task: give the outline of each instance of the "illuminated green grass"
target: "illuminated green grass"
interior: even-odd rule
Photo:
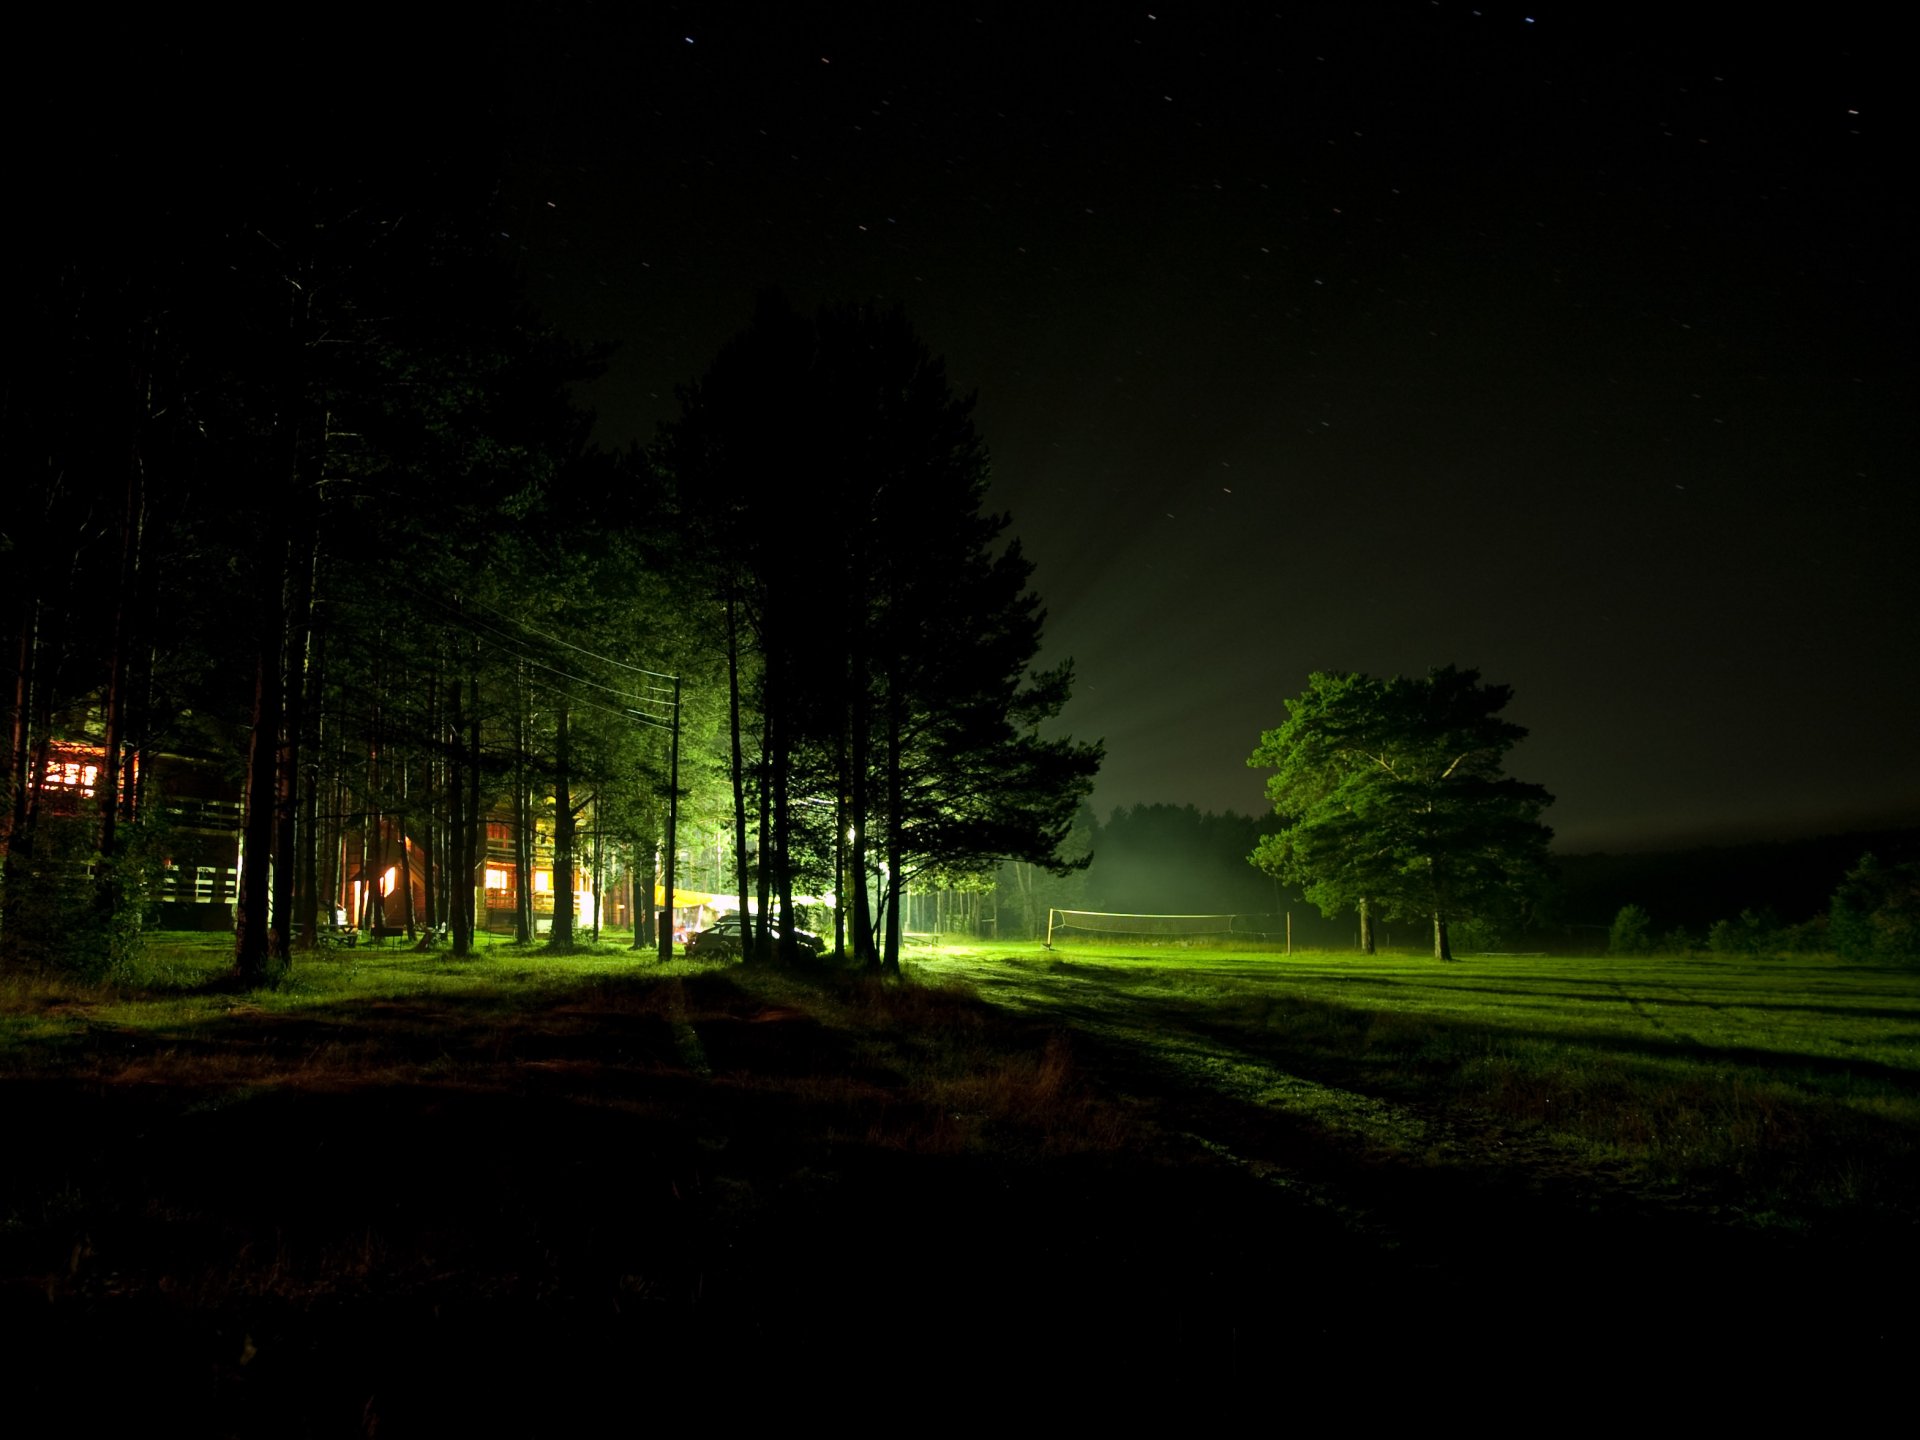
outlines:
[[[1168,1078],[1237,1097],[1411,1162],[1472,1167],[1524,1154],[1558,1170],[1570,1166],[1673,1192],[1755,1222],[1800,1225],[1920,1214],[1920,973],[1803,956],[1779,960],[1665,957],[1582,960],[1484,956],[1442,966],[1423,956],[1157,950],[1114,947],[952,949],[922,964],[925,975],[966,979],[998,1004],[1059,1017],[1154,1058]]]
[[[549,990],[632,973],[640,963],[657,972],[651,953],[640,956],[611,938],[567,956],[549,956],[538,945],[522,947],[492,936],[482,936],[476,954],[457,960],[443,950],[421,953],[403,941],[334,948],[300,957],[276,986],[241,992],[231,987],[232,939],[227,935],[161,932],[150,939],[135,971],[102,985],[75,984],[44,974],[0,974],[0,1064],[12,1038],[52,1039],[100,1024],[151,1032],[195,1026],[224,1019],[239,1009],[266,1014],[292,1014],[345,1004],[464,995],[483,988],[508,1004]]]

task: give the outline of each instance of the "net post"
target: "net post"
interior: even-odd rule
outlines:
[[[1043,943],[1043,947],[1050,951],[1054,925],[1054,917],[1057,912],[1053,907],[1049,907],[1046,939]]]

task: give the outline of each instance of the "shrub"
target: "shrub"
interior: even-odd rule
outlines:
[[[43,818],[34,828],[32,853],[14,859],[15,871],[8,879],[0,953],[11,967],[57,972],[93,981],[125,970],[137,961],[143,941],[143,916],[151,879],[153,845],[138,825],[122,827],[123,852],[113,859],[104,859],[91,852],[95,834],[91,821],[74,817]]]
[[[1674,955],[1689,955],[1700,947],[1701,942],[1695,934],[1683,927],[1676,927],[1662,935],[1658,943],[1659,953]]]
[[[1645,955],[1653,953],[1651,918],[1643,908],[1636,904],[1627,904],[1619,910],[1613,920],[1609,937],[1608,953],[1614,955]]]
[[[1780,951],[1793,954],[1827,953],[1831,947],[1828,922],[1825,916],[1816,916],[1800,924],[1783,928],[1777,933],[1776,944]]]
[[[1708,933],[1708,949],[1715,955],[1757,955],[1776,952],[1784,948],[1780,923],[1771,910],[1756,911],[1745,909],[1736,921],[1724,919],[1714,922]]]
[[[1450,940],[1453,947],[1469,952],[1499,951],[1508,944],[1507,927],[1496,921],[1477,918],[1454,923],[1450,927]]]
[[[1910,862],[1885,868],[1869,853],[1848,872],[1831,898],[1828,920],[1829,939],[1835,951],[1844,959],[1855,961],[1910,958],[1920,954],[1920,864]]]

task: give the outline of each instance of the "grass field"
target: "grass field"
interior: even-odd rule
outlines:
[[[1920,970],[1852,967],[1826,957],[1728,960],[1695,956],[1575,960],[1488,956],[1439,966],[1423,955],[1313,954],[1009,948],[944,954],[927,973],[963,978],[999,1003],[1064,1017],[1160,1056],[1170,1072],[1257,1095],[1258,1101],[1410,1156],[1467,1148],[1451,1158],[1471,1165],[1483,1144],[1550,1143],[1563,1166],[1587,1165],[1682,1193],[1754,1225],[1858,1227],[1872,1216],[1910,1226],[1920,1209]]]
[[[1443,966],[1422,957],[994,946],[915,951],[906,983],[638,959],[622,945],[559,959],[501,944],[466,962],[398,949],[333,951],[271,991],[232,991],[217,936],[160,940],[143,975],[106,988],[0,978],[0,1105],[9,1133],[0,1186],[0,1320],[30,1409],[70,1417],[92,1405],[191,1414],[198,1433],[571,1433],[608,1393],[741,1364],[814,1382],[892,1348],[941,1363],[1035,1345],[1082,1382],[1249,1387],[1394,1356],[1521,1355],[1615,1341],[1734,1352],[1757,1326],[1804,1358],[1825,1345],[1878,1365],[1910,1353],[1920,1220],[1920,972],[1796,960],[1474,958]],[[92,1385],[103,1364],[129,1384]]]

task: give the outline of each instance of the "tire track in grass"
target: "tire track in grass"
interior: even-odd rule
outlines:
[[[1740,1012],[1739,1008],[1706,998],[1695,988],[1670,981],[1663,981],[1659,988],[1669,991],[1677,997],[1679,1002],[1708,1012],[1716,1023],[1728,1023],[1749,1029],[1753,1026],[1753,1018]]]
[[[1671,1024],[1649,1009],[1641,996],[1629,991],[1621,981],[1611,979],[1609,986],[1649,1028],[1660,1036],[1696,1050],[1710,1049],[1695,1033]]]
[[[1650,975],[1637,979],[1632,992],[1620,978],[1609,977],[1607,984],[1650,1027],[1697,1049],[1714,1049],[1718,1042],[1702,1039],[1696,1027],[1674,1024],[1649,1008],[1665,1004],[1673,1008],[1685,1007],[1710,1028],[1729,1024],[1751,1032],[1754,1022],[1750,1016],[1739,1013],[1739,1007],[1708,997],[1696,986],[1684,984],[1661,973],[1657,979]]]
[[[1630,993],[1619,980],[1609,980],[1609,987],[1629,1008],[1638,1017],[1655,1031],[1663,1031],[1667,1029],[1665,1022],[1650,1012],[1636,995]]]
[[[1075,1005],[1073,1016],[1052,1015],[1096,1047],[1091,1070],[1110,1086],[1135,1078],[1173,1112],[1175,1134],[1220,1161],[1244,1173],[1353,1239],[1382,1251],[1402,1250],[1410,1241],[1406,1227],[1347,1182],[1339,1155],[1387,1150],[1427,1133],[1426,1123],[1398,1106],[1283,1072],[1258,1058],[1183,1030],[1176,1041],[1164,1023],[1139,1026],[1104,1020]],[[1282,1122],[1278,1127],[1232,1116],[1221,1104]],[[1047,1006],[1026,1006],[1030,1013],[1048,1013]]]
[[[1192,1029],[1147,997],[1115,996],[1116,1006],[1136,1015],[1133,1024],[1105,1020],[1085,1004],[1073,1005],[1075,1033],[1103,1043],[1092,1070],[1139,1073],[1152,1092],[1168,1100],[1181,1137],[1266,1185],[1292,1204],[1417,1274],[1473,1277],[1492,1255],[1516,1255],[1514,1236],[1532,1235],[1535,1246],[1564,1244],[1563,1227],[1610,1245],[1617,1225],[1642,1212],[1645,1200],[1632,1173],[1573,1153],[1553,1135],[1520,1131],[1478,1117],[1398,1102],[1291,1074],[1277,1060]],[[1024,1008],[1044,1014],[1048,1007],[1030,1002]]]
[[[1353,1156],[1463,1149],[1408,1107],[1288,1073],[1258,1055],[1197,1032],[1169,1015],[1157,996],[1089,976],[1047,976],[1038,983],[1024,983],[1002,970],[969,973],[978,994],[1000,1007],[1059,1025],[1092,1048],[1090,1069],[1109,1087],[1174,1098],[1173,1132],[1218,1160],[1249,1175],[1353,1237],[1381,1250],[1398,1250],[1409,1243],[1409,1229],[1374,1200],[1363,1199],[1345,1177]],[[1277,1129],[1227,1121],[1235,1106],[1284,1121]]]
[[[1372,1145],[1398,1149],[1430,1142],[1431,1122],[1403,1105],[1297,1076],[1252,1053],[1202,1035],[1170,1016],[1152,992],[1141,993],[1093,976],[1045,976],[1039,983],[1013,984],[1004,966],[990,971],[964,967],[978,994],[999,1006],[1045,1018],[1121,1049],[1137,1067],[1174,1070],[1180,1079],[1228,1099],[1308,1117],[1323,1128]]]
[[[1648,994],[1644,997],[1629,991],[1620,980],[1609,980],[1610,988],[1655,1032],[1694,1050],[1707,1051],[1719,1048],[1714,1042],[1702,1038],[1694,1029],[1671,1023],[1647,1007],[1661,1004],[1662,994]],[[1706,1010],[1712,1014],[1716,1022],[1732,1021],[1744,1026],[1751,1023],[1744,1017],[1731,1014],[1719,1005],[1702,1000],[1686,988],[1671,982],[1659,982],[1643,988],[1655,992],[1663,992],[1672,1005]]]
[[[1506,1246],[1522,1230],[1537,1233],[1542,1213],[1583,1223],[1602,1199],[1617,1214],[1637,1207],[1631,1176],[1571,1155],[1562,1141],[1413,1103],[1406,1104],[1292,1074],[1282,1060],[1191,1025],[1177,1013],[1179,996],[1092,973],[1051,973],[993,962],[940,967],[966,976],[983,1000],[1060,1026],[1086,1045],[1075,1052],[1090,1075],[1111,1090],[1151,1097],[1163,1129],[1263,1183],[1291,1204],[1418,1271],[1471,1272],[1475,1255]],[[1665,1028],[1643,1011],[1649,1026]]]

